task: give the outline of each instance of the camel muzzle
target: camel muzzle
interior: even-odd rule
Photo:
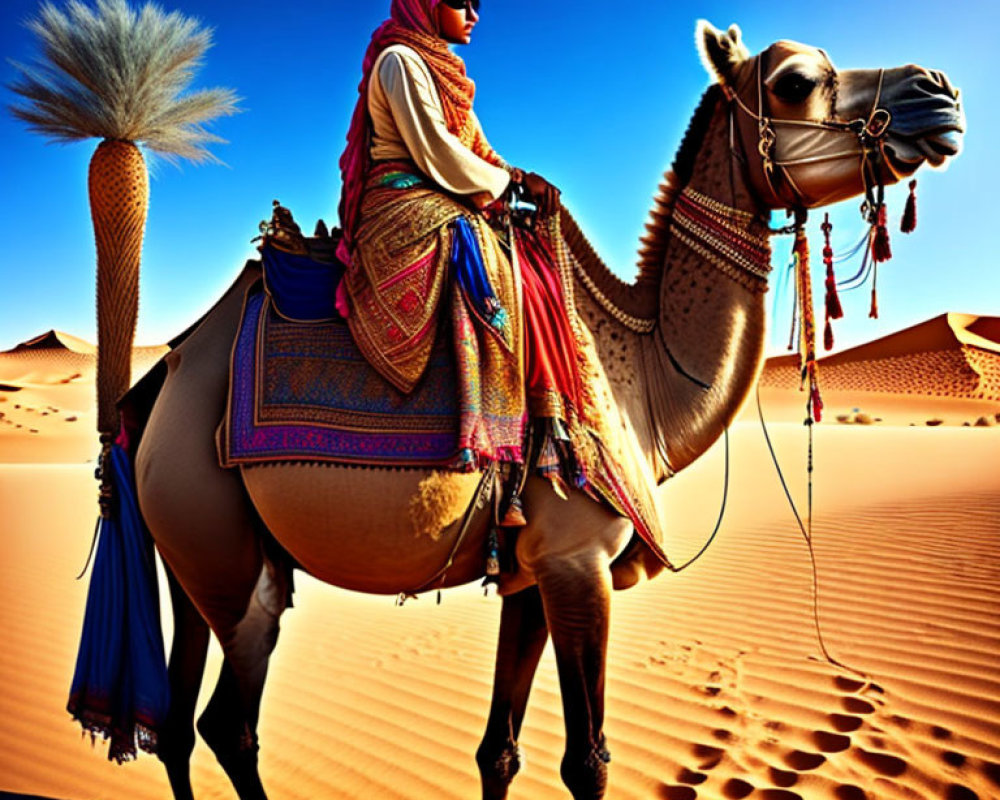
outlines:
[[[943,72],[912,66],[907,66],[886,71],[882,104],[891,114],[891,122],[886,143],[886,150],[894,170],[899,175],[910,174],[925,160],[933,166],[939,166],[959,153],[965,128],[965,120],[958,90],[954,88]]]

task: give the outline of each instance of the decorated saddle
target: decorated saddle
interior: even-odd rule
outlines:
[[[335,238],[304,239],[289,216],[281,220],[278,206],[261,248],[265,279],[249,289],[233,350],[227,411],[218,433],[220,463],[227,467],[279,462],[321,462],[379,467],[480,470],[491,464],[510,464],[518,475],[525,468],[551,481],[557,493],[580,489],[629,519],[659,562],[667,564],[652,496],[617,431],[622,428],[590,336],[572,306],[573,258],[561,233],[557,216],[529,231],[509,227],[501,248],[483,219],[460,214],[447,225],[447,281],[413,282],[403,294],[396,289],[401,279],[419,276],[428,254],[407,252],[421,267],[411,270],[405,262],[352,296],[351,316],[361,313],[357,300],[388,286],[367,322],[391,319],[401,309],[392,305],[428,284],[440,288],[440,311],[420,338],[423,368],[404,386],[367,352],[377,337],[358,343],[357,324],[349,324],[334,301],[339,283],[351,283],[335,256]],[[516,290],[494,289],[501,264]]]
[[[439,336],[421,382],[406,395],[375,371],[358,348],[345,321],[337,317],[307,324],[285,318],[279,312],[271,295],[260,283],[249,291],[232,356],[230,392],[226,418],[220,430],[220,455],[223,466],[280,461],[326,461],[374,466],[398,466],[450,468],[458,466],[458,410],[454,358]]]

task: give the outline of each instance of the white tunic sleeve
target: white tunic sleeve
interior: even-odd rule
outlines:
[[[436,88],[424,62],[408,48],[394,47],[384,53],[377,68],[378,81],[394,125],[409,156],[422,172],[446,190],[454,194],[470,196],[485,193],[492,199],[499,197],[509,184],[509,175],[505,170],[486,161],[464,146],[458,138],[448,130]],[[386,121],[377,119],[380,97],[369,96],[376,137]],[[375,147],[373,157],[379,157]]]

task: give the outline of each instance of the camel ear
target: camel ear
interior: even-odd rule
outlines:
[[[702,60],[710,74],[722,84],[726,84],[730,82],[738,65],[751,56],[742,41],[741,32],[738,26],[733,25],[725,32],[721,32],[705,20],[699,20],[696,29],[696,41]]]

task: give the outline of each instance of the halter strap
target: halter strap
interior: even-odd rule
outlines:
[[[761,161],[761,170],[772,202],[762,204],[788,208],[806,208],[809,204],[790,172],[791,167],[837,159],[860,157],[863,183],[868,201],[873,206],[880,202],[884,189],[879,172],[883,161],[882,146],[891,122],[891,115],[888,110],[879,106],[882,92],[884,69],[879,70],[877,89],[868,117],[849,121],[831,120],[803,120],[776,118],[765,112],[766,106],[761,55],[756,55],[755,80],[757,91],[757,111],[749,108],[735,88],[723,83],[723,90],[732,107],[738,109],[757,123],[757,153]],[[821,156],[779,161],[774,153],[777,142],[776,125],[801,128],[825,130],[852,135],[858,141],[859,148]],[[784,198],[776,181],[776,174],[791,192],[791,202]],[[879,198],[872,192],[877,186]],[[731,131],[734,114],[731,110]]]

